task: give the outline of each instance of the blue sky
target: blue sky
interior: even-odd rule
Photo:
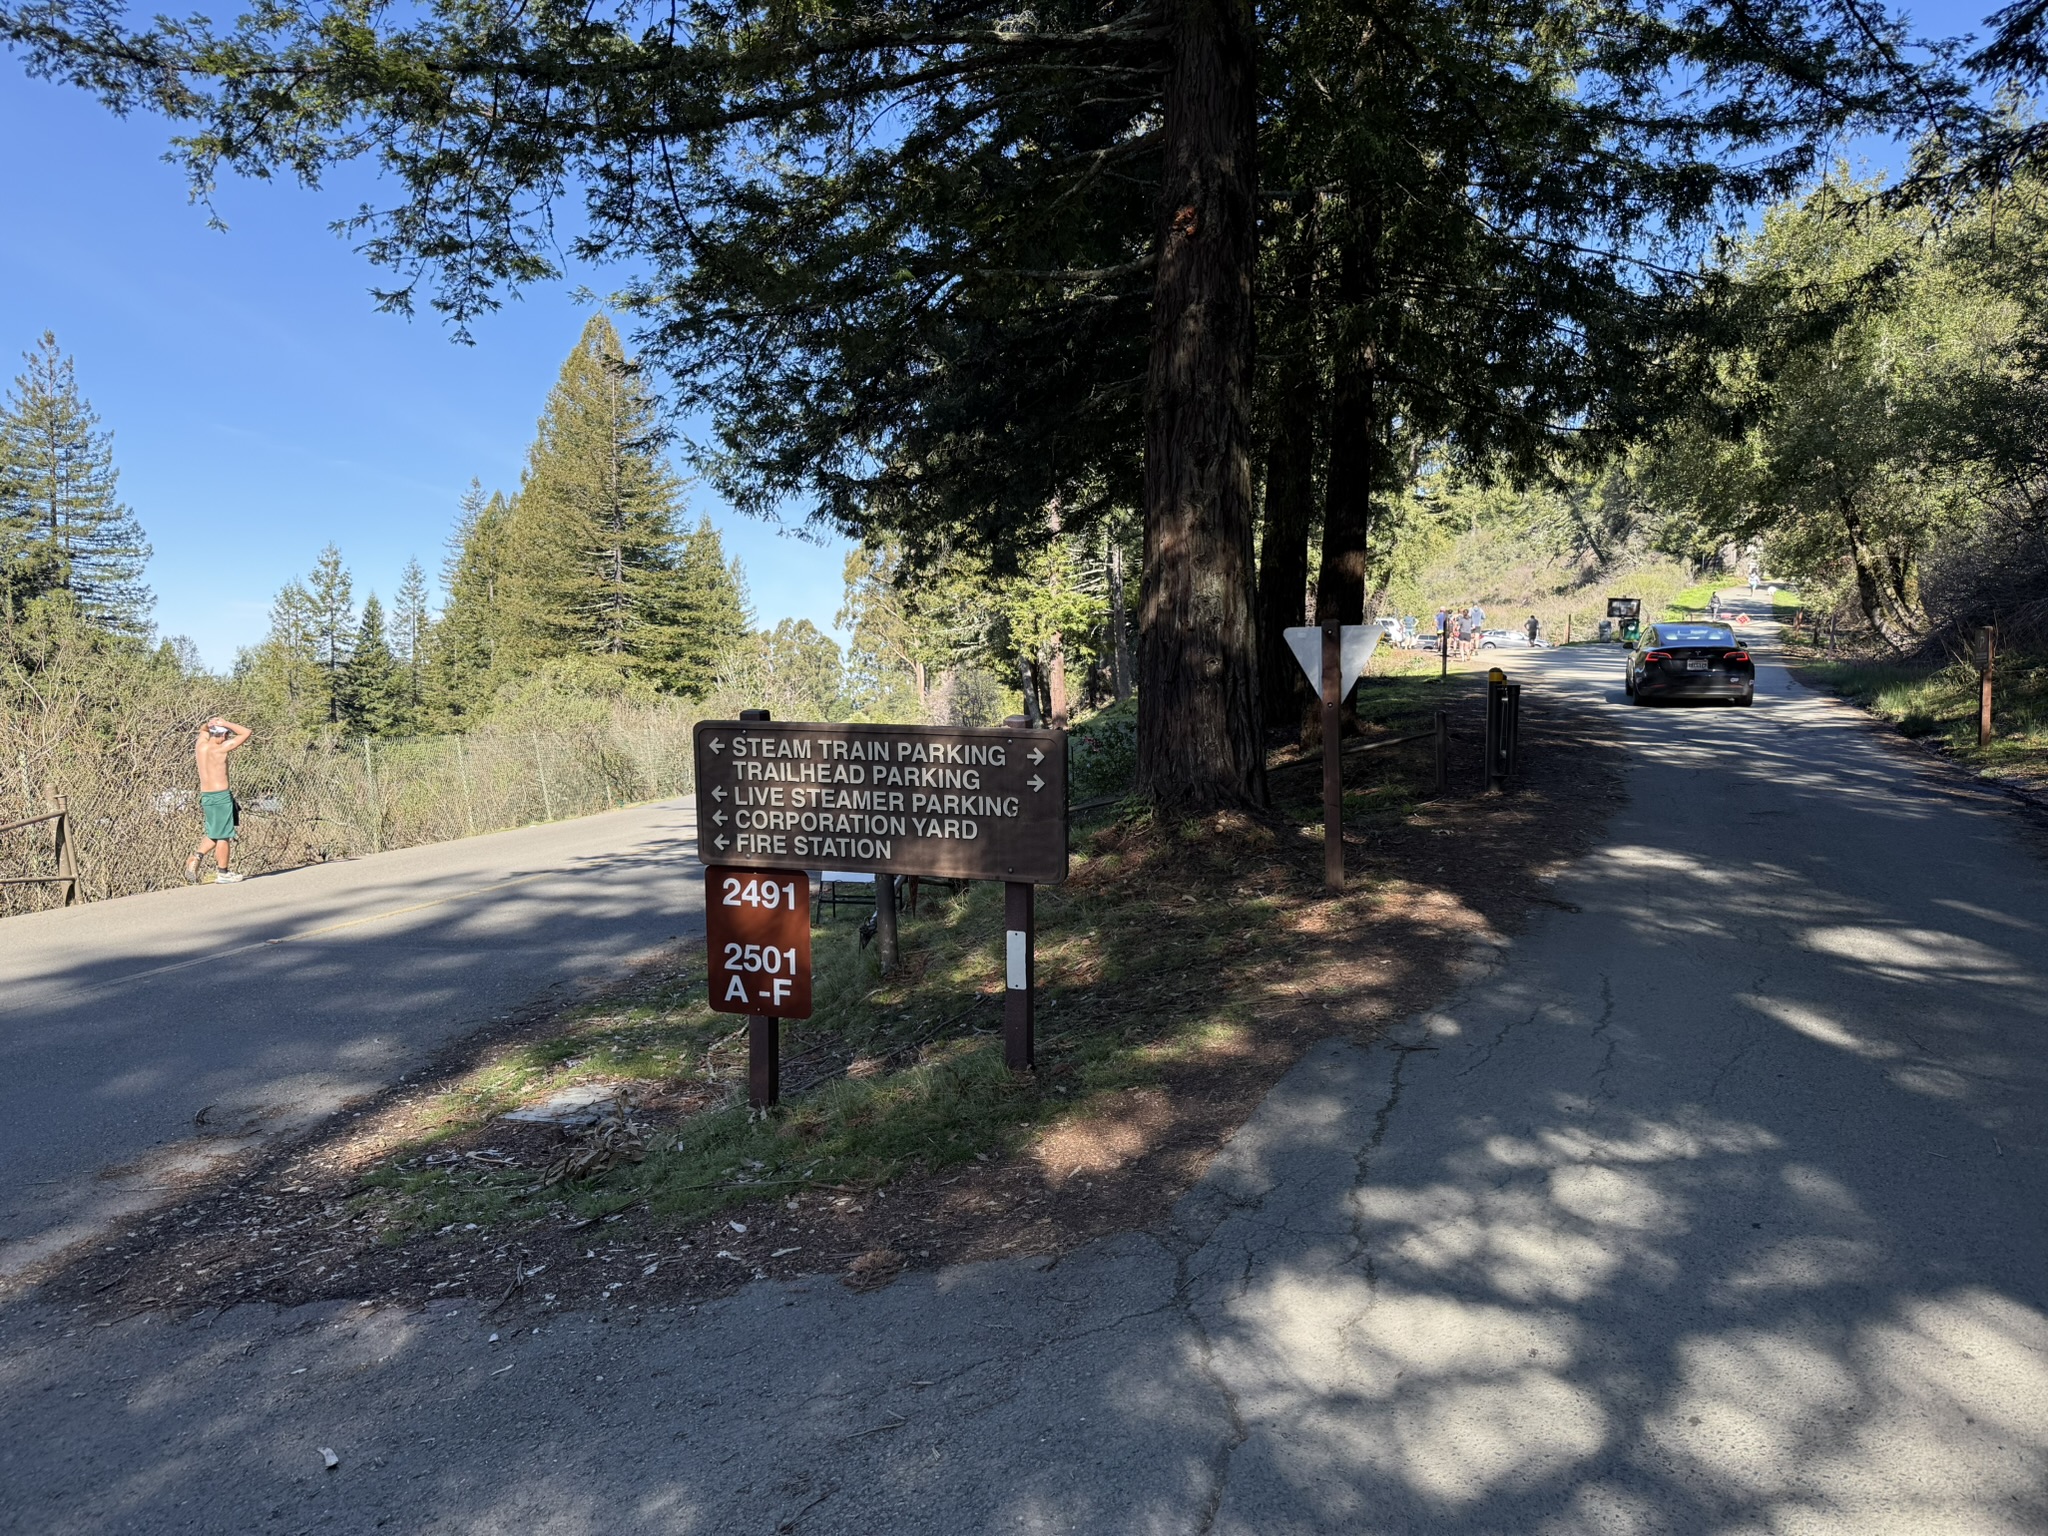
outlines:
[[[376,313],[366,293],[376,274],[326,227],[366,194],[230,181],[215,200],[230,230],[211,231],[176,169],[161,160],[168,129],[155,118],[116,119],[81,92],[25,79],[13,57],[0,55],[0,301],[0,381],[19,371],[18,356],[47,328],[75,358],[82,387],[113,433],[124,491],[157,551],[149,571],[162,632],[189,635],[214,668],[263,635],[269,599],[331,540],[340,546],[362,592],[391,594],[410,555],[436,576],[459,498],[474,475],[489,488],[513,489],[546,392],[589,312],[570,297],[579,285],[603,286],[603,273],[575,272],[476,324],[476,346],[457,346],[432,316],[409,321]],[[690,491],[691,514],[707,510],[745,566],[757,618],[807,617],[828,630],[839,603],[844,545],[808,543],[736,514],[701,486]],[[1977,29],[1988,3],[1942,3],[1914,9],[1923,34]],[[1879,167],[1892,158],[1884,144],[1856,145],[1858,159]]]
[[[227,183],[216,201],[230,230],[208,230],[204,211],[189,203],[181,172],[160,160],[168,132],[158,119],[117,120],[83,93],[25,79],[15,59],[0,52],[0,305],[0,385],[21,371],[20,356],[47,328],[75,359],[81,387],[113,434],[122,490],[156,549],[149,571],[162,632],[189,635],[216,669],[263,635],[271,596],[334,540],[355,574],[358,595],[374,588],[388,600],[410,555],[436,577],[459,499],[474,475],[488,487],[513,489],[545,395],[590,311],[570,297],[579,279],[600,286],[601,273],[538,289],[475,327],[476,346],[454,345],[437,319],[379,315],[366,294],[376,274],[326,227],[358,200],[338,190],[311,194],[283,185]],[[690,515],[707,510],[744,566],[757,618],[805,617],[830,630],[839,603],[845,546],[806,543],[732,511],[704,487],[691,488]]]

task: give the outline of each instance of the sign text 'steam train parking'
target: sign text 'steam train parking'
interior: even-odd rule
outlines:
[[[821,869],[1057,884],[1067,876],[1065,733],[1053,730],[751,721],[699,723],[694,732],[700,858],[707,864],[737,864],[753,868]]]

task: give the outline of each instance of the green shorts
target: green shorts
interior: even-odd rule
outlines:
[[[206,838],[217,841],[235,840],[238,835],[238,806],[231,791],[209,791],[201,794],[200,804],[204,820],[204,834]]]

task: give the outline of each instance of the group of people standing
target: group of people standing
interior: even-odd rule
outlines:
[[[1484,608],[1476,603],[1461,611],[1441,607],[1436,614],[1436,635],[1448,637],[1448,654],[1454,658],[1475,655],[1479,647],[1486,615]]]

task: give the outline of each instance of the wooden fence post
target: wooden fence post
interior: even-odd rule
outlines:
[[[1978,745],[1980,749],[1990,746],[1993,732],[1992,718],[1994,689],[1995,631],[1994,627],[1986,626],[1979,631],[1980,694],[1978,726]]]
[[[881,975],[888,976],[896,971],[899,958],[899,942],[896,899],[896,876],[879,872],[875,877],[877,958]]]
[[[59,876],[66,882],[65,906],[77,904],[80,898],[77,869],[68,820],[68,797],[61,793],[54,796],[54,808],[56,812],[54,849]]]

